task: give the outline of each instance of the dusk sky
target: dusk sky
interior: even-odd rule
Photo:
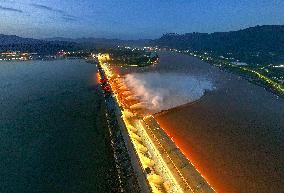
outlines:
[[[236,30],[257,25],[271,24],[284,25],[284,0],[143,0],[56,0],[0,0],[0,33],[7,34],[13,34],[25,37],[41,38],[62,36],[75,38],[80,37],[99,37],[128,39],[151,38],[156,38],[167,32],[185,33],[190,32],[210,32]]]

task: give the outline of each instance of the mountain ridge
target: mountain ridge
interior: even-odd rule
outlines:
[[[70,38],[58,37],[42,39],[24,38],[14,35],[8,35],[0,34],[0,51],[14,50],[21,51],[37,52],[45,54],[52,54],[60,50],[71,50],[86,49],[91,50],[99,48],[122,46],[135,46],[139,47],[148,46],[156,46],[164,48],[174,48],[184,50],[188,50],[206,52],[211,52],[217,56],[223,56],[229,58],[233,58],[240,61],[253,64],[272,64],[284,62],[284,25],[259,25],[235,31],[223,32],[203,33],[195,32],[182,34],[172,33],[163,34],[160,38],[151,40],[150,39],[130,40],[111,39],[103,38],[86,37],[74,39]]]
[[[163,36],[157,39],[150,41],[150,45],[155,46],[173,48],[185,50],[186,49],[194,51],[211,52],[217,55],[221,55],[229,57],[233,57],[239,60],[250,63],[258,63],[262,64],[267,63],[275,63],[284,62],[284,25],[265,25],[261,26],[258,26],[246,28],[241,30],[225,32],[201,33],[197,32],[181,34],[173,33],[164,34]]]

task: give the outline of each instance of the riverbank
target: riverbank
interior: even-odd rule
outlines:
[[[279,79],[278,81],[274,80],[270,77],[270,78],[261,73],[257,67],[253,67],[248,65],[249,64],[243,63],[246,65],[238,65],[225,58],[220,58],[216,56],[212,55],[208,53],[205,54],[201,53],[196,52],[192,53],[185,53],[188,55],[193,56],[205,61],[210,64],[220,69],[233,74],[241,76],[244,79],[255,84],[263,87],[268,91],[277,95],[280,97],[284,98],[284,85],[279,82]],[[263,70],[265,67],[264,65],[261,69]],[[265,71],[267,73],[268,71],[269,70]]]

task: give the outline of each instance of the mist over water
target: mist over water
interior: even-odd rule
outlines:
[[[205,90],[213,90],[213,85],[209,80],[202,78],[180,73],[166,73],[148,72],[146,73],[133,73],[125,75],[125,83],[141,101],[145,105],[147,109],[153,113],[159,112],[163,110],[167,110],[187,103],[197,100],[204,94]]]

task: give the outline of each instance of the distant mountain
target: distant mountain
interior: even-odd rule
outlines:
[[[41,40],[48,41],[62,41],[71,42],[75,42],[75,39],[70,38],[58,37],[55,37],[51,38],[46,38]]]
[[[257,26],[237,31],[226,32],[204,33],[195,33],[177,34],[173,33],[165,34],[160,38],[155,40],[150,41],[150,45],[156,45],[162,47],[166,47],[180,49],[185,49],[201,51],[210,51],[216,54],[235,58],[248,63],[258,63],[262,64],[267,63],[279,63],[284,62],[284,25],[265,25],[263,26]]]
[[[81,49],[80,45],[74,42],[60,41],[49,41],[36,39],[28,38],[24,38],[13,35],[6,35],[0,34],[0,52],[8,51],[11,50],[15,51],[32,52],[36,52],[40,54],[46,55],[47,54],[55,54],[57,51],[62,50],[76,50]]]
[[[143,46],[147,45],[150,40],[143,39],[139,40],[122,40],[116,39],[94,38],[80,38],[76,39],[59,37],[44,39],[23,38],[15,35],[8,35],[0,34],[0,52],[11,50],[21,51],[36,52],[40,54],[53,54],[60,50],[68,50],[73,51],[71,50],[88,49],[93,50],[97,48],[115,47],[119,45],[122,46]]]
[[[0,34],[0,52],[11,50],[17,51],[21,51],[36,52],[40,54],[53,54],[60,50],[69,50],[69,51],[82,49],[86,49],[93,50],[97,48],[104,48],[115,47],[119,45],[122,46],[144,46],[148,44],[150,40],[145,39],[137,40],[122,40],[116,39],[94,38],[80,38],[76,39],[60,37],[50,38],[46,39],[42,39],[24,38],[14,35],[8,35]]]
[[[284,25],[266,25],[262,26],[258,26],[236,31],[208,33],[195,33],[178,34],[174,33],[164,34],[161,38],[153,40],[146,39],[136,40],[104,39],[106,38],[81,38],[75,39],[58,37],[40,40],[41,39],[23,38],[13,35],[6,35],[0,34],[0,51],[13,50],[36,52],[43,54],[53,54],[59,50],[71,50],[88,49],[92,50],[98,48],[115,47],[119,45],[122,46],[138,46],[140,47],[148,45],[172,48],[205,52],[210,52],[218,56],[222,56],[250,64],[275,64],[284,62]]]
[[[8,35],[0,34],[0,45],[18,44],[34,44],[42,42],[42,40],[35,39],[29,38],[25,38],[19,37],[15,35]]]
[[[150,40],[150,39],[129,40],[112,39],[100,38],[91,38],[93,37],[85,38],[79,38],[75,39],[60,37],[54,37],[56,38],[51,38],[45,39],[43,40],[52,41],[60,41],[75,42],[82,45],[83,46],[88,48],[93,47],[99,48],[103,47],[107,47],[126,46],[144,46],[149,44]]]

